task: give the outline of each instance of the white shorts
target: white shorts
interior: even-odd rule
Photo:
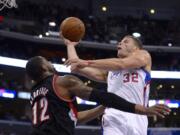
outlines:
[[[147,135],[147,131],[145,128],[144,132],[142,127],[139,127],[137,130],[137,128],[132,126],[132,123],[131,125],[125,122],[117,121],[111,117],[111,119],[107,118],[103,116],[102,125],[102,131],[103,133],[101,134],[106,135]]]
[[[137,132],[139,131],[135,131],[137,130],[132,128],[128,128],[125,126],[121,126],[117,128],[118,127],[112,127],[108,126],[110,127],[104,127],[102,131],[103,133],[101,134],[106,135],[141,135],[141,134]]]

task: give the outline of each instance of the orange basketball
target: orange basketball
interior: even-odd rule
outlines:
[[[85,26],[83,22],[78,18],[74,17],[69,17],[64,20],[63,21],[60,26],[60,30],[62,33],[62,34],[65,38],[70,40],[71,41],[77,42],[82,39],[85,33]]]

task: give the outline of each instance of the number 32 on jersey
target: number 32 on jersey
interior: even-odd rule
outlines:
[[[136,72],[132,72],[134,73],[125,73],[123,76],[123,81],[124,83],[133,82],[137,83],[138,81],[138,73]]]

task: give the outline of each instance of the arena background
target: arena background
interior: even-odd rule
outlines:
[[[66,48],[58,36],[60,22],[67,17],[72,16],[76,16],[83,20],[86,26],[86,34],[81,43],[77,48],[80,58],[87,59],[92,59],[112,57],[116,57],[116,43],[122,37],[127,34],[138,36],[143,42],[145,49],[149,50],[152,56],[153,64],[152,78],[149,106],[159,103],[166,103],[172,110],[171,114],[164,119],[160,119],[156,117],[149,117],[149,126],[148,135],[180,135],[180,60],[180,4],[180,0],[175,0],[171,1],[167,0],[84,0],[16,0],[18,7],[10,9],[5,7],[0,13],[0,135],[20,135],[29,134],[31,127],[31,117],[29,101],[29,90],[24,78],[25,73],[24,68],[26,60],[35,55],[41,55],[47,58],[51,61],[56,64],[56,68],[65,71],[60,74],[69,74],[69,70],[62,65],[67,57]],[[100,121],[101,117],[85,124],[77,126],[76,135],[101,135]],[[79,76],[88,85],[105,91],[107,85],[94,82]],[[79,99],[79,110],[82,110],[94,107],[95,103],[90,103]]]

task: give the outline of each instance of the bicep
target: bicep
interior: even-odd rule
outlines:
[[[145,67],[148,63],[150,59],[150,55],[146,53],[142,52],[140,53],[137,54],[137,53],[130,56],[126,58],[122,59],[122,61],[121,61],[123,65],[122,67],[123,69],[138,68]]]

